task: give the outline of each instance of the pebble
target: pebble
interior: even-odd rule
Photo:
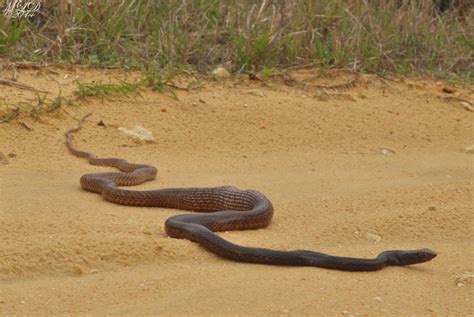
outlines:
[[[452,94],[456,92],[453,88],[448,87],[444,87],[440,90],[443,92],[448,94]]]
[[[382,302],[382,298],[378,296],[377,296],[373,298],[373,300],[378,302]]]
[[[470,112],[474,112],[474,106],[471,106],[473,105],[467,102],[464,101],[462,102],[461,103],[464,109],[470,111]]]
[[[472,145],[467,147],[464,149],[465,154],[466,153],[469,154],[474,154],[474,145]]]
[[[154,140],[152,132],[143,127],[139,125],[137,126],[131,130],[122,127],[118,128],[119,131],[135,139],[142,141],[152,141]]]
[[[474,282],[474,273],[470,272],[464,272],[462,273],[457,275],[455,279],[455,282],[458,287],[460,287],[466,284],[473,284]]]
[[[255,89],[250,90],[246,91],[247,94],[253,95],[259,97],[265,97],[265,95],[262,91]]]
[[[349,314],[349,311],[348,310],[344,310],[343,309],[342,314],[345,315]]]
[[[386,156],[390,156],[395,154],[396,152],[395,150],[388,148],[380,148],[380,153]]]
[[[84,273],[84,269],[83,271],[82,267],[77,264],[76,264],[74,265],[73,265],[72,269],[72,273],[76,275],[83,275]]]
[[[226,78],[230,77],[230,73],[224,68],[222,67],[218,67],[212,71],[212,74],[216,76],[217,77]]]
[[[0,165],[5,165],[9,164],[9,162],[5,155],[1,152],[0,153]]]
[[[367,239],[377,242],[381,242],[382,241],[382,237],[379,235],[371,233],[366,233],[365,235]]]

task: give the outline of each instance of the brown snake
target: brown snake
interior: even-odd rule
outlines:
[[[273,215],[273,207],[268,198],[258,191],[250,190],[241,190],[231,186],[207,188],[174,188],[144,191],[131,191],[118,188],[118,186],[137,185],[156,177],[157,169],[150,165],[129,163],[125,160],[117,158],[97,158],[93,154],[76,149],[73,144],[71,134],[79,131],[90,113],[82,118],[76,127],[66,131],[66,144],[70,152],[75,156],[87,159],[90,164],[117,168],[123,172],[84,174],[79,181],[84,190],[100,194],[104,199],[117,204],[136,206],[159,207],[211,213],[207,214],[184,214],[171,217],[165,221],[165,231],[172,238],[184,238],[198,243],[205,248],[219,256],[235,261],[277,265],[310,266],[349,271],[373,271],[388,266],[402,266],[431,261],[437,254],[429,249],[384,251],[374,259],[367,259],[333,256],[327,254],[306,250],[284,251],[239,246],[224,239],[213,232],[220,231],[254,229],[268,227]]]

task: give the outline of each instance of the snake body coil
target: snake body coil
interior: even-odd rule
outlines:
[[[82,189],[100,194],[103,198],[111,202],[124,205],[170,208],[201,212],[211,212],[207,214],[184,214],[171,217],[165,221],[165,231],[172,238],[184,238],[198,243],[210,251],[220,256],[234,261],[276,265],[310,266],[349,271],[374,271],[390,265],[401,266],[425,262],[434,258],[437,254],[429,249],[384,251],[374,259],[365,259],[333,256],[322,253],[304,250],[284,251],[239,246],[228,241],[215,234],[216,231],[255,229],[268,226],[273,216],[273,205],[262,193],[252,190],[241,190],[231,186],[207,188],[174,188],[145,191],[132,191],[119,188],[119,186],[137,185],[156,177],[157,171],[152,165],[134,164],[118,158],[97,158],[93,154],[75,149],[70,135],[80,130],[88,114],[80,120],[78,126],[66,131],[66,144],[70,152],[75,156],[87,159],[90,164],[118,168],[122,172],[84,174],[80,181]]]

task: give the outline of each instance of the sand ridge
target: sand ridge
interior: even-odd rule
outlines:
[[[473,156],[464,150],[473,143],[472,114],[459,99],[474,100],[473,87],[457,87],[454,100],[441,90],[447,84],[418,79],[405,79],[396,83],[375,76],[336,72],[323,76],[315,70],[303,70],[291,74],[298,84],[279,77],[261,81],[240,77],[224,80],[204,80],[202,87],[189,91],[176,91],[178,101],[169,95],[146,90],[126,96],[116,95],[103,98],[88,98],[36,119],[25,117],[0,126],[0,149],[8,163],[0,166],[1,203],[0,207],[0,314],[177,315],[379,315],[468,315],[473,313],[472,264]],[[165,219],[182,211],[118,206],[80,189],[78,181],[83,173],[103,170],[69,154],[64,145],[64,131],[76,124],[78,118],[90,111],[95,112],[75,140],[78,147],[101,156],[115,156],[158,166],[158,178],[136,188],[152,188],[229,185],[260,190],[270,198],[275,208],[275,218],[268,228],[252,231],[222,233],[223,237],[239,244],[287,250],[306,249],[347,256],[374,257],[384,249],[429,247],[440,253],[432,262],[410,268],[389,268],[373,273],[347,273],[314,268],[291,268],[235,263],[216,257],[194,243],[166,237],[163,226]],[[54,95],[60,86],[65,96],[72,96],[76,81],[113,81],[139,77],[139,73],[63,67],[20,71],[18,79]],[[155,142],[141,144],[118,132],[117,127],[131,128],[140,124],[154,133]],[[12,87],[1,87],[0,96],[10,103],[35,96]],[[337,90],[323,88],[343,83]]]

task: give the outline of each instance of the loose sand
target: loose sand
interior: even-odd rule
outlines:
[[[454,94],[443,92],[445,84],[424,80],[387,81],[375,76],[357,76],[340,71],[317,77],[317,71],[300,71],[293,74],[297,81],[276,77],[266,81],[250,80],[246,77],[222,80],[201,80],[199,88],[188,91],[176,90],[179,101],[168,95],[146,90],[125,96],[87,98],[36,119],[23,117],[0,126],[0,151],[6,156],[0,168],[0,315],[80,315],[341,315],[368,316],[391,315],[473,315],[473,194],[474,156],[464,150],[474,143],[473,114],[458,98],[473,101],[473,87],[456,88]],[[274,204],[275,216],[269,228],[252,231],[224,232],[222,236],[238,244],[286,250],[307,249],[347,256],[374,257],[383,250],[430,247],[440,253],[433,261],[413,267],[390,267],[377,272],[363,273],[340,272],[316,268],[279,267],[237,263],[216,257],[193,242],[168,238],[164,232],[164,220],[181,211],[153,208],[124,207],[106,202],[99,196],[80,190],[79,179],[83,173],[103,170],[69,154],[64,145],[64,131],[90,110],[95,113],[75,139],[77,146],[100,156],[115,156],[155,165],[159,171],[157,180],[141,185],[137,189],[151,188],[230,185],[258,190],[266,194]],[[64,68],[20,69],[16,75],[19,81],[50,92],[49,96],[71,96],[77,82],[132,80],[137,74],[108,70]],[[153,132],[156,142],[139,144],[117,131],[118,127],[132,128],[141,125]],[[11,104],[24,100],[35,100],[35,92],[0,85],[0,98]],[[321,86],[351,83],[329,91]],[[106,127],[97,125],[101,119]]]

